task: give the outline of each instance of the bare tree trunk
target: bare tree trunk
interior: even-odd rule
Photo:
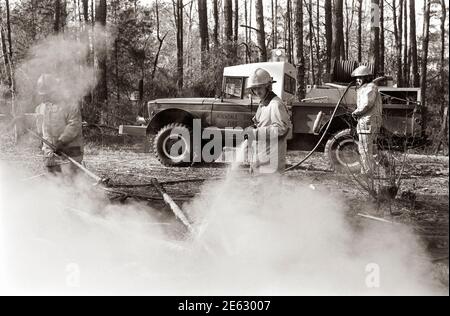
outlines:
[[[0,31],[2,50],[2,56],[5,74],[7,76],[8,84],[8,85],[11,89],[13,79],[11,75],[10,68],[10,53],[9,55],[5,31],[3,25],[3,16],[1,4],[0,5]]]
[[[422,52],[421,75],[421,95],[422,103],[424,107],[424,113],[425,115],[424,120],[423,129],[425,132],[427,125],[427,102],[426,98],[427,96],[426,91],[427,93],[427,72],[429,41],[430,16],[431,0],[425,0],[424,7],[424,22],[423,31]]]
[[[215,47],[218,47],[219,43],[219,15],[218,4],[218,0],[214,0],[213,3],[213,8],[214,24],[213,39]]]
[[[183,0],[173,0],[174,11],[174,15],[177,29],[177,83],[178,91],[181,92],[183,88],[184,84],[184,45],[183,40],[184,42],[183,23]]]
[[[235,0],[234,20],[234,38],[235,46],[237,46],[239,37],[239,1],[237,0]]]
[[[329,75],[331,71],[332,50],[333,40],[332,7],[332,0],[325,0],[325,26],[326,48],[326,52],[327,58],[326,71]]]
[[[201,49],[201,65],[203,69],[206,67],[206,53],[209,49],[209,39],[208,28],[207,5],[207,0],[198,0],[198,4],[199,26],[200,35]]]
[[[151,72],[151,76],[152,86],[154,81],[156,74],[157,67],[159,60],[160,53],[163,45],[163,43],[167,35],[167,32],[161,39],[160,30],[160,20],[159,9],[158,0],[155,1],[156,21],[156,25],[157,37],[159,44],[157,52],[154,60],[152,74]]]
[[[408,64],[408,9],[407,11],[408,5],[408,0],[404,0],[404,10],[403,8],[404,13],[404,17],[403,24],[404,22],[403,31],[404,42],[403,49],[403,77],[405,86],[409,86],[409,82],[408,69],[409,69]]]
[[[295,34],[297,46],[296,56],[297,58],[297,95],[299,100],[305,99],[305,62],[303,48],[303,42],[304,38],[303,33],[303,0],[295,0]]]
[[[379,39],[380,27],[379,4],[380,0],[371,0],[372,21],[371,28],[371,37],[369,53],[369,58],[370,62],[374,64],[374,74],[377,75],[380,73],[379,68],[380,63],[379,59],[380,53],[379,55],[380,48]]]
[[[404,86],[402,62],[402,47],[403,23],[403,0],[399,0],[399,6],[400,10],[398,22],[398,32],[397,39],[398,41],[396,49],[397,51],[397,76],[398,86],[400,87]]]
[[[286,42],[287,44],[287,55],[289,63],[293,63],[292,48],[291,43],[291,17],[290,12],[292,11],[291,6],[291,1],[289,0],[287,0],[286,22],[287,30]]]
[[[259,49],[260,62],[266,62],[267,60],[266,39],[265,35],[264,22],[264,10],[262,0],[256,0],[256,19],[258,32],[257,33],[257,37]]]
[[[314,69],[314,62],[313,39],[313,29],[312,10],[312,0],[309,0],[309,34],[310,54],[310,71],[312,80],[312,84],[315,85],[316,83],[316,81]]]
[[[413,82],[412,83],[413,87],[419,87],[420,83],[420,78],[418,68],[418,57],[417,46],[416,25],[416,21],[415,17],[416,13],[415,6],[415,1],[411,0],[410,3],[410,42],[411,52],[412,74],[412,78]]]
[[[359,4],[358,9],[358,49],[358,62],[362,63],[362,4],[363,0],[358,0]]]
[[[278,0],[275,0],[275,19],[274,23],[275,35],[275,47],[273,48],[278,48],[278,40],[279,42],[278,33]]]
[[[317,76],[317,80],[318,84],[322,84],[322,63],[321,56],[320,35],[320,3],[318,0],[316,3],[316,26],[317,30],[316,45],[316,49],[317,65],[318,69]]]
[[[54,19],[54,26],[53,30],[57,35],[60,31],[61,21],[61,0],[55,0],[54,5],[55,12]]]
[[[82,0],[83,7],[83,11],[84,21],[87,22],[89,21],[89,0]]]
[[[380,3],[380,64],[379,71],[380,69],[380,74],[383,75],[385,74],[385,38],[384,17],[384,0],[381,0]]]
[[[106,111],[108,102],[107,67],[107,49],[106,38],[102,39],[97,43],[99,43],[96,47],[96,54],[98,66],[98,82],[95,91],[97,102],[98,107],[96,113],[96,123],[104,121],[104,111]],[[102,27],[106,27],[107,8],[107,0],[96,0],[95,18],[95,22],[102,26]],[[104,35],[99,35],[102,37]]]
[[[233,44],[232,46],[233,38],[233,5],[232,0],[225,0],[224,3],[224,15],[225,23],[224,27],[225,35],[225,48],[227,57],[230,61],[233,57]]]
[[[333,36],[332,55],[332,59],[339,60],[343,58],[345,53],[344,51],[343,16],[343,0],[333,0],[334,5],[333,8]]]

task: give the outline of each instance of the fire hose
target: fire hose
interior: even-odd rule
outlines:
[[[306,157],[296,164],[284,170],[283,174],[284,173],[297,169],[299,167],[312,156],[319,147],[327,135],[328,131],[331,126],[332,122],[335,117],[340,106],[344,98],[350,89],[354,84],[355,83],[354,81],[349,84],[341,97],[335,107],[327,126],[321,137],[314,148],[308,153]]]

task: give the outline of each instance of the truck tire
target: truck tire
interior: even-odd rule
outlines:
[[[192,134],[190,129],[184,124],[173,123],[165,126],[159,131],[154,140],[154,151],[158,159],[164,166],[173,167],[185,167],[191,165],[192,155]],[[177,144],[177,147],[172,147]],[[176,150],[176,152],[172,151]]]
[[[330,166],[334,171],[346,173],[351,172],[359,172],[361,167],[360,166],[360,156],[358,150],[358,142],[352,134],[351,129],[347,129],[338,132],[331,137],[328,141],[325,147],[325,155],[329,162]]]

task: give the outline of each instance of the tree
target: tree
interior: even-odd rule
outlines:
[[[374,74],[377,75],[379,74],[379,69],[380,63],[379,59],[380,53],[379,35],[380,30],[379,7],[379,0],[371,0],[371,10],[372,14],[371,21],[371,38],[370,43],[369,58],[370,62],[374,65]]]
[[[172,0],[174,13],[174,17],[176,26],[176,31],[177,37],[176,41],[177,45],[177,83],[178,91],[181,92],[183,88],[184,84],[184,46],[183,39],[184,41],[183,24],[183,0]]]
[[[108,86],[107,82],[108,80],[107,75],[108,71],[107,62],[107,46],[106,39],[102,33],[104,31],[98,32],[99,39],[97,43],[95,55],[96,55],[98,67],[98,82],[95,90],[95,94],[97,103],[97,107],[95,115],[96,124],[99,120],[103,120],[103,112],[106,111],[108,102]],[[107,7],[107,0],[96,0],[95,22],[104,28],[106,27]]]
[[[297,95],[299,100],[304,99],[305,95],[305,62],[303,48],[303,0],[295,0],[295,35],[297,46],[296,54],[297,60]]]
[[[331,56],[332,60],[339,60],[343,58],[345,54],[344,49],[344,43],[343,20],[343,0],[333,0],[333,35],[332,54]]]
[[[379,68],[380,74],[384,75],[385,73],[385,29],[384,24],[385,20],[384,13],[384,0],[381,0],[380,3],[380,66]]]
[[[55,0],[55,10],[54,27],[54,31],[56,34],[60,32],[61,22],[61,0]]]
[[[410,41],[411,53],[412,75],[412,83],[413,87],[419,87],[420,83],[420,78],[418,68],[418,56],[417,49],[416,26],[416,21],[415,17],[416,13],[415,6],[415,1],[410,0],[409,4],[410,18]]]
[[[205,0],[198,0],[198,9],[199,21],[199,25],[201,48],[201,61],[202,67],[206,67],[206,53],[209,49],[209,39],[208,28],[207,5],[207,1]]]
[[[291,24],[292,24],[290,11],[291,12],[292,11],[291,6],[291,1],[287,0],[286,22],[286,37],[285,35],[287,46],[287,54],[289,63],[293,63],[293,50],[291,36]]]
[[[213,0],[213,10],[214,22],[213,39],[215,47],[217,47],[219,44],[219,15],[218,4],[218,0]]]
[[[426,109],[427,105],[426,101],[427,81],[427,64],[428,58],[429,40],[430,18],[430,14],[431,0],[425,0],[424,5],[424,12],[423,16],[424,16],[422,48],[422,52],[421,75],[421,97],[423,104],[425,108],[425,115],[423,127],[424,131],[426,128],[426,122],[427,118],[426,114],[427,110]]]
[[[404,21],[403,32],[404,41],[403,50],[403,76],[404,84],[409,87],[409,73],[408,52],[408,9],[407,11],[408,5],[408,0],[404,0],[404,16],[403,23]]]
[[[263,7],[262,0],[256,0],[256,19],[258,32],[257,33],[257,40],[259,48],[259,56],[260,62],[266,62],[267,60],[267,56],[266,41],[264,25],[264,12]]]
[[[315,85],[316,81],[314,69],[314,59],[313,42],[313,38],[314,34],[313,29],[313,24],[312,5],[312,0],[309,0],[308,12],[309,16],[309,36],[310,54],[309,52],[310,58],[310,71],[312,80],[312,84]]]
[[[328,74],[331,72],[332,46],[333,44],[333,36],[332,5],[332,0],[325,0],[325,31],[326,45],[326,49],[327,61],[326,70]]]
[[[236,46],[237,46],[239,37],[239,4],[238,0],[235,0],[234,20],[234,41]]]
[[[224,15],[225,23],[224,27],[225,37],[225,48],[228,60],[229,59],[230,59],[234,56],[233,51],[233,44],[232,46],[233,38],[233,5],[232,0],[225,0],[224,3]]]
[[[397,76],[397,85],[401,88],[403,86],[403,82],[402,61],[402,30],[403,8],[403,0],[399,0],[400,13],[397,20],[397,11],[396,0],[393,0],[393,12],[394,34],[396,46],[396,58],[397,72],[396,70]]]

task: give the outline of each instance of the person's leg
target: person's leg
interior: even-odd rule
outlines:
[[[361,173],[363,174],[367,174],[371,172],[371,159],[374,159],[373,158],[373,151],[372,138],[369,136],[372,134],[366,134],[360,133],[359,136],[358,148],[361,159]],[[372,158],[371,157],[372,154]]]

